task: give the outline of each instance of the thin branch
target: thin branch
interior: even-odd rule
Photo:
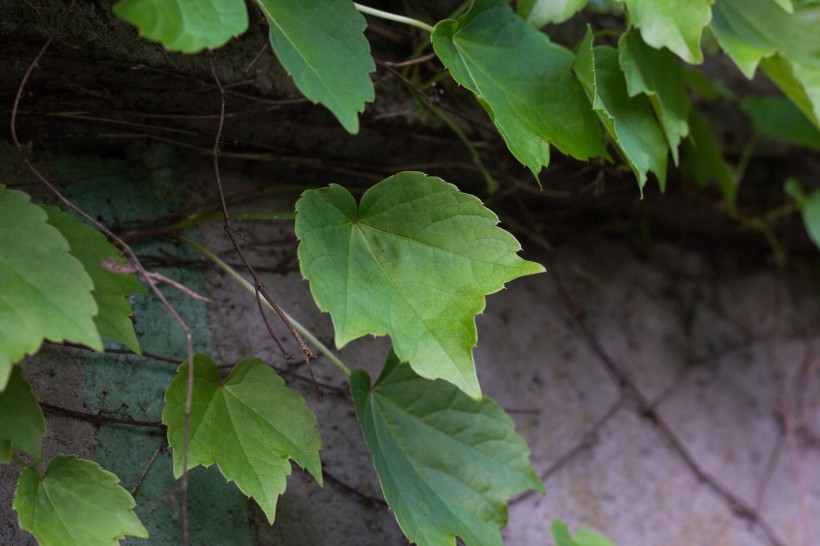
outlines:
[[[416,27],[424,30],[429,33],[433,33],[434,27],[428,24],[409,17],[395,14],[356,3],[354,3],[355,8],[362,13],[384,19]]]
[[[323,477],[329,481],[339,486],[343,489],[352,494],[373,508],[383,508],[387,507],[387,502],[381,498],[368,495],[364,493],[344,482],[323,468],[322,471]]]
[[[134,497],[138,491],[148,474],[160,452],[166,449],[167,445],[167,440],[164,439],[162,444],[156,448],[137,481],[134,486],[130,491],[131,496]]]
[[[74,410],[69,409],[43,402],[39,402],[39,406],[48,412],[87,421],[93,423],[98,428],[106,424],[119,424],[139,427],[156,428],[167,428],[161,421],[145,421],[122,417],[115,417],[101,410],[96,413],[91,413]]]

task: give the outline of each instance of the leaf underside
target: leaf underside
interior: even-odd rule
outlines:
[[[544,267],[516,256],[521,247],[512,235],[497,227],[498,218],[475,197],[459,192],[455,186],[420,172],[403,172],[384,180],[365,192],[359,205],[347,190],[335,184],[323,189],[306,191],[297,203],[296,235],[300,240],[298,251],[302,275],[310,282],[310,288],[318,307],[332,316],[337,347],[366,334],[391,336],[397,355],[423,377],[445,379],[476,399],[481,395],[472,354],[477,338],[474,316],[484,309],[486,295],[500,290],[506,282],[521,276],[542,272]]]
[[[401,364],[392,349],[381,375],[373,387],[367,372],[355,369],[351,377],[351,389],[358,417],[386,499],[407,538],[414,543],[428,545],[454,545],[457,535],[469,546],[500,546],[503,542],[499,531],[507,522],[507,503],[510,497],[528,489],[544,492],[543,485],[529,463],[529,450],[524,440],[515,433],[513,421],[496,403],[486,398],[479,402],[468,397],[447,382],[422,379],[407,364]]]
[[[58,456],[51,460],[43,477],[32,467],[25,468],[18,480],[13,505],[18,514],[20,527],[34,535],[41,546],[77,546],[100,545],[116,546],[126,535],[148,539],[148,532],[133,512],[135,504],[130,494],[117,484],[119,480],[115,475],[104,470],[95,462],[71,456]]]
[[[4,389],[9,377],[13,363],[38,350],[44,339],[56,342],[67,341],[84,344],[96,350],[103,350],[103,345],[93,320],[98,310],[92,294],[93,283],[80,262],[69,253],[69,245],[57,229],[47,223],[47,215],[40,207],[31,204],[28,194],[0,186],[0,302],[0,392]]]
[[[321,464],[318,453],[321,448],[321,440],[316,429],[316,419],[301,396],[285,386],[284,381],[260,359],[245,359],[236,365],[223,383],[216,365],[207,355],[197,354],[194,358],[194,379],[188,450],[188,469],[201,465],[208,467],[216,462],[225,478],[236,483],[241,491],[256,500],[272,525],[275,517],[277,500],[286,488],[286,478],[291,472],[290,458],[309,472],[322,485]],[[168,427],[168,440],[173,449],[174,473],[177,478],[183,474],[183,448],[188,366],[187,361],[179,367],[177,374],[166,392],[162,420]]]

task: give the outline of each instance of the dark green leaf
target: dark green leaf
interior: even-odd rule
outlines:
[[[820,132],[791,101],[781,98],[750,97],[741,101],[741,107],[750,117],[756,130],[762,135],[771,138],[820,150]]]
[[[384,180],[365,192],[358,207],[351,193],[335,184],[323,189],[306,191],[297,203],[296,236],[301,240],[298,251],[302,275],[310,281],[310,288],[318,307],[332,315],[337,347],[366,334],[390,335],[400,358],[410,364],[422,377],[446,379],[476,399],[481,396],[472,355],[477,338],[474,316],[485,308],[485,295],[500,290],[505,283],[520,276],[542,272],[544,267],[516,256],[521,247],[514,237],[497,226],[498,218],[475,197],[459,192],[455,186],[420,172],[403,172]]]
[[[820,190],[815,190],[808,196],[803,209],[803,218],[806,229],[811,239],[820,250]]]
[[[41,410],[29,384],[23,377],[21,368],[14,366],[5,390],[0,395],[0,444],[6,444],[10,450],[15,447],[25,452],[38,462],[41,455],[41,441],[45,431],[45,421]],[[0,462],[8,462],[8,458],[3,456],[4,449],[0,445]]]
[[[726,162],[707,122],[696,110],[690,111],[689,126],[691,130],[689,137],[684,141],[683,150],[684,163],[698,185],[704,187],[709,181],[714,181],[722,191],[727,210],[733,216],[735,212],[737,190],[735,186],[732,166]]]
[[[375,465],[385,497],[407,538],[417,544],[432,545],[455,545],[455,536],[460,536],[467,546],[502,545],[500,530],[507,522],[507,502],[511,496],[529,489],[544,492],[543,486],[528,461],[529,451],[523,439],[515,433],[513,421],[497,404],[486,398],[479,402],[471,399],[446,382],[426,380],[415,374],[410,366],[401,363],[391,350],[381,375],[372,389],[369,375],[364,370],[355,370],[351,377],[351,388],[358,417]]]
[[[50,463],[42,480],[35,468],[27,467],[18,479],[13,506],[18,513],[20,527],[35,536],[41,546],[115,546],[127,535],[148,539],[148,533],[132,510],[135,504],[130,494],[118,485],[119,479],[113,474],[104,470],[95,462],[79,459],[73,456],[56,456]]]
[[[364,109],[365,103],[374,100],[374,89],[368,73],[375,71],[375,65],[371,56],[369,44],[363,34],[367,23],[350,0],[326,0],[307,2],[296,0],[256,0],[268,20],[270,28],[270,41],[276,55],[301,92],[311,100],[322,104],[330,110],[349,133],[357,133],[359,127],[358,116]]]
[[[104,267],[103,262],[122,265],[125,261],[119,251],[97,230],[54,207],[43,207],[47,213],[49,223],[58,229],[68,242],[71,254],[80,261],[91,278],[94,285],[93,296],[100,311],[93,319],[101,335],[114,339],[125,345],[138,354],[142,354],[131,321],[132,309],[126,298],[135,292],[145,294],[145,289],[132,274],[116,273]]]
[[[272,525],[275,516],[277,500],[286,488],[286,478],[291,472],[290,458],[309,472],[321,485],[322,481],[321,464],[318,453],[321,448],[321,440],[316,429],[316,419],[301,396],[285,386],[284,381],[260,359],[247,359],[238,363],[222,384],[217,366],[207,355],[197,354],[194,358],[194,379],[188,450],[188,469],[201,465],[208,467],[216,462],[225,478],[236,483],[241,491],[256,500]],[[184,409],[187,392],[188,364],[183,362],[166,393],[162,420],[168,427],[168,440],[174,451],[174,475],[179,478],[183,472]]]
[[[160,42],[167,50],[194,53],[206,48],[215,49],[225,44],[228,40],[245,32],[248,27],[248,17],[246,7],[242,0],[122,0],[114,6],[114,12],[123,19],[136,26],[146,38]]]
[[[665,133],[675,164],[678,165],[678,148],[681,138],[686,136],[689,130],[687,122],[690,106],[684,85],[683,73],[677,59],[666,49],[655,49],[644,43],[638,33],[630,32],[621,36],[619,48],[619,62],[625,76],[629,95],[635,96],[641,93],[647,95]]]
[[[668,147],[665,136],[658,123],[648,99],[644,96],[629,97],[624,76],[619,65],[617,51],[609,47],[593,47],[592,31],[588,29],[575,60],[575,71],[596,111],[637,178],[642,192],[648,171],[652,171],[658,179],[661,189],[665,188]]]
[[[103,346],[92,317],[97,314],[97,306],[91,294],[94,285],[80,262],[69,253],[69,245],[57,229],[47,223],[47,215],[40,207],[31,204],[28,194],[0,186],[0,302],[0,392],[5,388],[13,363],[37,351],[44,339],[59,342],[64,340],[84,344],[96,350],[102,350]]]
[[[438,23],[432,36],[435,51],[456,81],[477,95],[514,156],[537,176],[541,169],[549,163],[551,143],[561,152],[582,160],[606,154],[601,141],[600,127],[571,71],[573,54],[555,43],[516,16],[504,0],[476,0],[470,11],[457,20],[445,20]]]

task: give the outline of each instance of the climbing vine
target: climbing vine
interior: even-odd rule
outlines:
[[[532,174],[534,186],[556,151],[579,161],[618,161],[633,173],[641,196],[652,178],[663,192],[670,165],[686,170],[700,186],[715,185],[721,192],[725,214],[734,217],[742,167],[729,164],[690,97],[729,94],[699,72],[704,41],[725,53],[748,79],[760,68],[784,96],[736,98],[761,135],[820,150],[820,5],[809,0],[735,0],[587,2],[583,0],[471,1],[457,8],[448,19],[427,22],[343,0],[254,0],[268,24],[270,47],[304,97],[327,108],[350,134],[358,133],[361,113],[375,97],[365,15],[419,28],[430,37],[408,62],[438,60],[440,73],[472,93],[516,160]],[[253,293],[270,331],[263,307],[273,308],[298,340],[308,365],[318,350],[349,380],[353,406],[386,500],[408,540],[418,544],[501,545],[509,498],[528,490],[545,491],[529,460],[529,449],[506,412],[482,393],[472,353],[478,340],[475,318],[484,309],[485,298],[519,277],[543,273],[543,266],[519,257],[520,245],[488,207],[450,182],[415,170],[395,173],[356,196],[339,184],[303,192],[294,209],[300,268],[318,308],[331,315],[337,348],[366,335],[389,336],[392,346],[375,381],[364,369],[353,369],[273,301],[245,258],[253,284],[178,226],[170,232]],[[15,121],[25,79],[11,118],[11,132],[25,165],[59,198],[65,210],[33,203],[26,193],[0,185],[0,464],[17,464],[21,468],[14,500],[20,526],[44,545],[111,544],[126,536],[148,538],[148,531],[132,511],[136,503],[114,475],[92,462],[69,455],[52,458],[42,476],[37,470],[45,428],[42,410],[17,364],[48,341],[69,342],[103,352],[103,337],[140,354],[127,296],[150,291],[165,302],[151,275],[126,243],[66,200],[36,168],[35,157],[17,139]],[[183,481],[183,539],[188,543],[186,488],[188,469],[216,464],[225,478],[258,503],[271,525],[293,461],[323,484],[318,422],[303,398],[260,358],[238,361],[224,379],[212,356],[192,353],[189,329],[165,301],[188,338],[188,353],[166,391],[162,419],[173,454],[173,475]],[[195,54],[220,47],[249,29],[245,0],[120,0],[113,12],[168,50]],[[624,27],[616,32],[589,27],[572,48],[550,40],[549,29],[586,9],[623,13]],[[820,189],[805,191],[798,180],[788,180],[783,187],[792,201],[789,212],[801,212],[809,237],[820,247]],[[556,520],[552,531],[559,546],[607,546],[610,541],[584,528],[573,538],[564,524]],[[502,184],[490,175],[464,132],[433,104],[428,106],[468,147],[491,192]],[[218,132],[212,157],[227,232],[241,254],[220,180]]]

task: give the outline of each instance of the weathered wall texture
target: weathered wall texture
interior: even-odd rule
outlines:
[[[610,167],[553,160],[542,194],[535,190],[531,176],[512,161],[500,140],[479,129],[484,116],[476,107],[477,123],[463,127],[488,139],[481,151],[502,183],[502,191],[484,200],[516,229],[528,257],[546,264],[548,273],[512,282],[508,289],[489,297],[486,311],[478,318],[479,344],[475,354],[483,389],[513,415],[547,487],[547,496],[528,494],[512,501],[506,539],[511,546],[552,545],[549,528],[552,518],[598,529],[620,546],[815,546],[820,512],[820,351],[815,342],[820,318],[818,291],[809,274],[783,273],[767,264],[768,248],[670,181],[670,195],[639,199],[633,180],[621,181]],[[0,98],[9,112],[22,74],[52,29],[60,29],[21,101],[17,132],[32,143],[32,159],[70,197],[119,232],[150,232],[174,222],[168,215],[213,201],[216,194],[210,157],[219,103],[206,58],[166,54],[111,17],[107,2],[6,2],[0,24]],[[483,182],[458,139],[419,109],[409,93],[382,71],[375,75],[378,100],[366,110],[361,134],[351,138],[325,111],[302,101],[265,46],[264,28],[257,24],[247,36],[215,54],[217,70],[229,88],[222,166],[233,212],[291,212],[299,188],[339,182],[359,189],[402,169],[424,170],[480,194]],[[150,422],[160,420],[163,393],[184,353],[183,337],[153,298],[134,297],[133,303],[144,350],[168,359],[92,353],[49,345],[22,367],[46,407],[48,426],[44,460],[67,451],[98,460],[132,490],[153,545],[181,545],[179,486],[173,479],[161,428],[89,421],[64,410]],[[366,498],[382,496],[342,376],[321,357],[314,365],[318,380],[331,385],[317,402],[311,386],[287,374],[288,385],[302,393],[319,419],[325,469],[333,476],[321,489],[298,467],[290,477],[272,529],[257,508],[213,469],[192,471],[190,501],[193,545],[405,545],[392,513]],[[164,291],[194,331],[196,350],[210,352],[221,365],[254,355],[300,375],[306,370],[283,360],[265,331],[252,297],[190,250],[158,237],[134,242],[146,265],[215,300],[207,306],[166,287]],[[317,311],[299,271],[291,221],[237,222],[251,244],[248,251],[278,302],[330,346],[333,337],[329,318]],[[0,466],[0,546],[34,544],[18,527],[10,505],[17,469]],[[48,199],[8,145],[0,149],[0,182]],[[386,352],[385,339],[361,339],[340,352],[347,364],[377,373]],[[238,262],[218,221],[190,233],[232,263]],[[404,54],[384,32],[371,37],[377,56],[400,59]],[[817,174],[817,158],[791,157],[777,179],[809,163]],[[772,185],[750,185],[749,194],[764,198]],[[445,96],[463,108],[465,96]],[[750,169],[751,177],[765,178],[765,171]]]

